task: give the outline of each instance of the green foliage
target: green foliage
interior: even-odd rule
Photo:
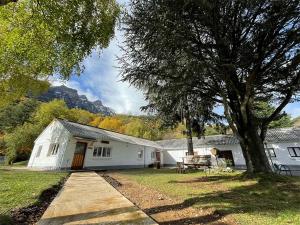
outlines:
[[[214,126],[207,126],[205,129],[205,135],[209,136],[210,135],[217,135],[221,133],[215,128],[217,127]]]
[[[121,59],[123,79],[143,90],[157,111],[169,112],[170,118],[178,109],[180,99],[185,107],[190,105],[195,109],[205,109],[199,110],[199,115],[192,110],[191,117],[201,117],[199,124],[203,129],[203,119],[211,117],[221,122],[222,117],[215,117],[213,107],[223,105],[226,119],[235,135],[239,137],[249,172],[272,172],[263,147],[263,143],[269,124],[277,119],[284,107],[295,99],[300,90],[300,75],[299,70],[300,60],[300,2],[295,0],[290,1],[256,0],[234,1],[236,0],[220,1],[181,0],[177,1],[164,0],[158,1],[138,0],[132,0],[132,6],[129,12],[124,16],[125,44],[123,58]],[[276,106],[270,115],[257,118],[254,103],[259,101],[272,102]]]
[[[38,135],[39,135],[43,128],[40,124],[34,124],[26,122],[21,126],[16,127],[13,132],[6,135],[5,136],[5,140],[7,148],[6,159],[6,163],[9,164],[16,160],[27,160],[30,155],[32,147],[33,147],[34,141]]]
[[[0,131],[5,132],[10,132],[16,127],[23,124],[24,123],[29,121],[31,115],[36,109],[39,103],[36,100],[32,99],[25,99],[20,101],[9,105],[0,109]]]
[[[288,115],[284,112],[281,113],[270,123],[268,127],[271,128],[278,128],[291,127],[293,124],[292,120],[290,115]],[[275,108],[276,107],[271,105],[266,102],[257,102],[255,105],[256,112],[256,116],[259,118],[264,118],[268,117],[274,112]]]
[[[61,118],[70,120],[78,117],[73,113],[77,113],[77,110],[69,110],[63,100],[54,100],[50,102],[40,104],[32,114],[29,121],[14,128],[12,132],[5,134],[5,141],[7,149],[6,156],[7,164],[11,164],[12,162],[22,160],[26,160],[30,156],[31,150],[34,144],[34,141],[47,125],[55,118]],[[88,112],[85,114],[89,114]]]
[[[67,78],[75,72],[78,76],[83,69],[81,63],[87,56],[91,54],[92,50],[97,50],[99,54],[102,48],[107,47],[111,38],[113,37],[115,24],[120,11],[119,5],[113,0],[64,1],[44,0],[39,1],[35,0],[23,0],[0,6],[0,93],[1,97],[0,101],[0,105],[7,104],[12,100],[30,92],[34,93],[45,89],[49,85],[43,81],[53,74],[60,74],[63,78]]]
[[[47,103],[43,103],[38,107],[36,111],[33,115],[32,122],[36,124],[38,124],[42,127],[46,127],[54,118],[58,118],[67,119],[71,116],[69,112],[69,110],[66,104],[63,100],[54,100]]]

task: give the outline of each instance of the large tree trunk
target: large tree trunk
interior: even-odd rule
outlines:
[[[247,130],[243,132],[243,135],[240,135],[240,139],[241,139],[240,143],[246,162],[247,167],[247,171],[250,173],[254,173],[263,172],[267,173],[272,172],[272,170],[264,148],[263,140],[259,137],[257,129],[254,128],[250,126],[251,127],[247,127]]]
[[[243,118],[238,121],[237,127],[237,131],[244,157],[246,161],[247,169],[248,173],[254,173],[263,172],[268,173],[272,171],[269,161],[264,148],[264,141],[259,134],[259,130],[258,123],[255,118],[252,111],[248,107],[247,113],[243,113],[241,109],[240,118]]]
[[[268,158],[265,152],[264,145],[264,139],[259,134],[259,123],[256,118],[252,108],[253,106],[253,100],[248,97],[248,101],[242,102],[238,99],[234,98],[235,96],[231,95],[232,99],[229,103],[230,109],[230,114],[232,119],[230,124],[234,124],[233,129],[234,133],[238,136],[243,153],[246,163],[248,173],[254,173],[263,172],[268,173],[272,171]]]
[[[191,118],[190,117],[189,110],[186,110],[186,137],[187,141],[188,155],[194,155],[193,147],[192,132]]]

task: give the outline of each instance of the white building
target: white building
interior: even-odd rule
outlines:
[[[143,168],[152,165],[157,161],[161,161],[161,165],[168,166],[175,166],[177,162],[181,162],[186,155],[187,151],[186,139],[180,139],[164,140],[155,142],[89,126],[63,120],[55,119],[48,126],[40,135],[36,140],[28,165],[28,167],[43,169],[112,169],[135,168]],[[300,129],[296,128],[269,129],[266,138],[266,147],[271,164],[275,163],[287,165],[293,168],[300,168]],[[211,155],[211,149],[216,148],[220,151],[219,158],[230,159],[236,168],[245,168],[245,161],[238,141],[233,135],[215,135],[199,139],[193,138],[194,151],[199,155]],[[216,159],[212,155],[212,163],[216,164]]]
[[[160,147],[157,143],[143,139],[134,137],[89,126],[62,120],[54,119],[35,141],[35,143],[28,165],[28,167],[50,170],[57,169],[110,169],[133,168],[140,168],[147,167],[157,161],[163,161]]]
[[[300,169],[300,128],[279,128],[277,129],[269,129],[266,136],[265,146],[267,155],[271,164],[280,164],[287,165],[292,169]],[[199,139],[194,137],[193,140],[194,152],[199,155],[211,155],[211,149],[216,148],[220,151],[219,158],[223,158],[231,160],[233,164],[236,168],[246,168],[245,160],[243,156],[242,151],[237,138],[231,135],[214,135]],[[187,144],[186,139],[174,139],[170,140],[166,140],[158,141],[157,143],[162,146],[163,151],[164,165],[169,166],[176,165],[176,162],[182,161],[182,157],[186,156],[187,152]],[[214,156],[212,156],[212,164],[216,163]]]

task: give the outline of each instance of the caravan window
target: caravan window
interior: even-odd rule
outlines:
[[[287,148],[291,157],[300,157],[300,147],[289,147]]]

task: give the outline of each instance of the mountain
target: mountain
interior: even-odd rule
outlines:
[[[106,115],[112,115],[116,113],[110,108],[105,106],[104,106],[102,102],[99,100],[97,100],[93,102],[88,100],[86,96],[84,95],[79,95],[77,91],[77,90],[61,85],[63,86],[53,86],[49,88],[47,92],[39,96],[38,99],[41,101],[48,102],[54,99],[63,99],[66,103],[69,108],[78,108],[86,110],[93,113],[100,113]]]

